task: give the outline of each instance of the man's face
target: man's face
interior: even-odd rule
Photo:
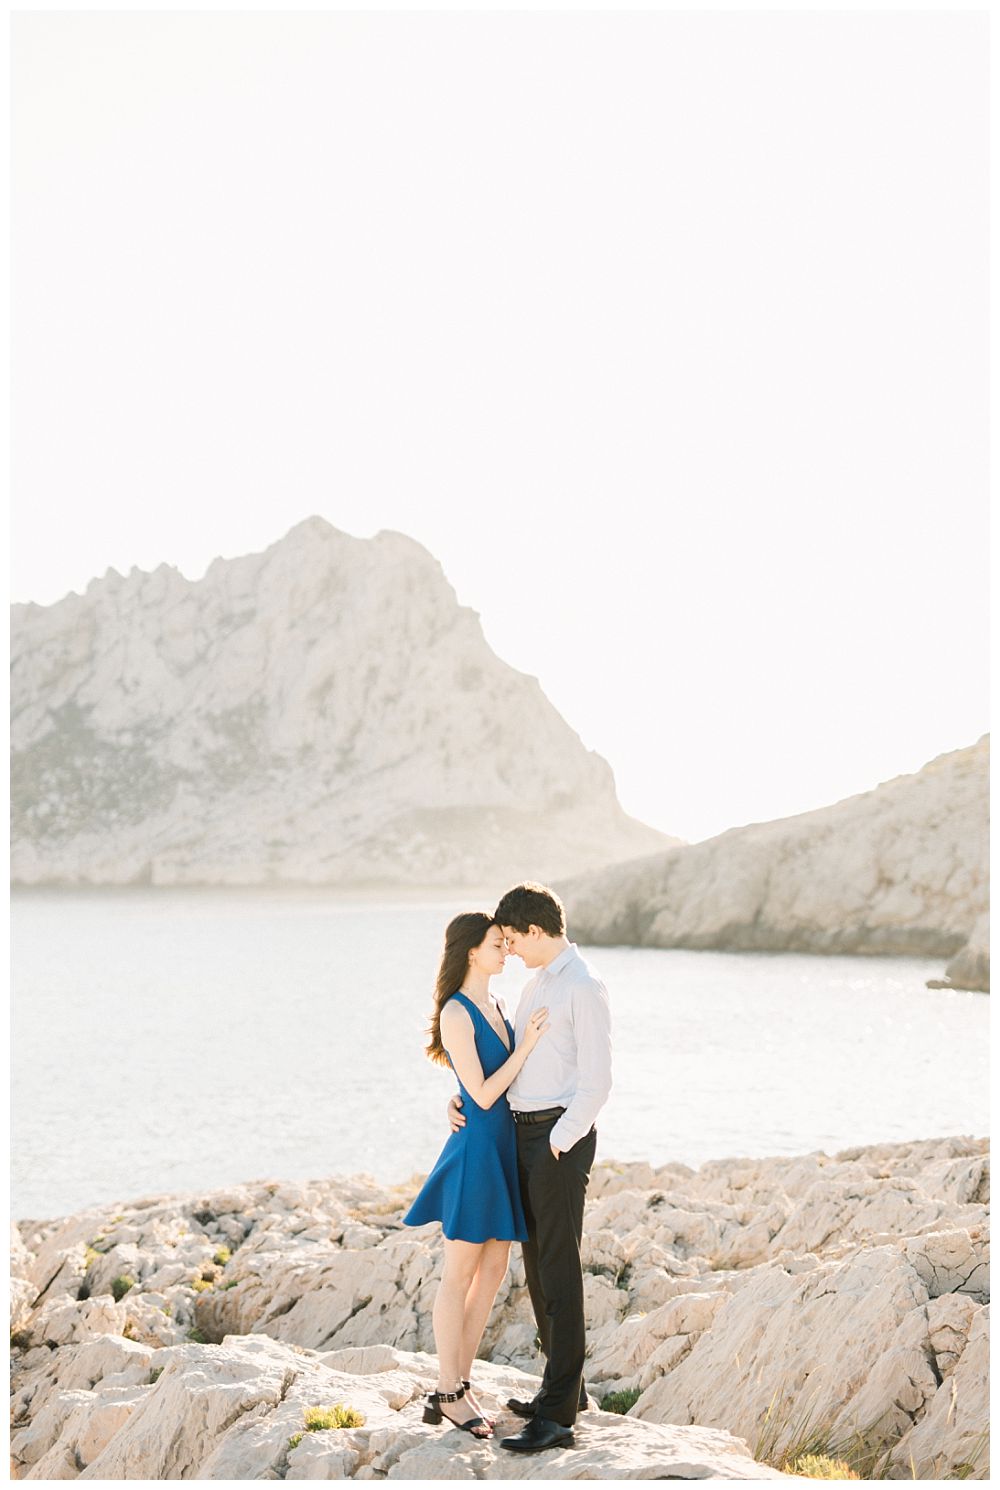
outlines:
[[[503,925],[501,929],[506,940],[508,954],[520,957],[528,969],[541,966],[541,932],[537,926],[530,926],[527,932],[518,931],[513,926]]]

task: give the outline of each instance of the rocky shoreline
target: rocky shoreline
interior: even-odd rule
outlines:
[[[863,1476],[987,1478],[988,1156],[985,1138],[954,1137],[781,1158],[717,1160],[701,1166],[598,1163],[592,1177],[583,1245],[589,1331],[587,1379],[593,1407],[580,1418],[576,1446],[522,1459],[421,1422],[419,1397],[435,1382],[430,1312],[440,1269],[439,1228],[402,1228],[402,1214],[419,1181],[388,1189],[363,1176],[302,1183],[261,1181],[209,1193],[151,1196],[12,1227],[13,1478],[306,1478],[784,1478],[804,1452],[835,1453]],[[539,1366],[518,1248],[487,1329],[477,1383],[485,1403],[502,1409],[506,1396],[531,1394]],[[364,1423],[310,1430],[306,1408],[352,1407]]]

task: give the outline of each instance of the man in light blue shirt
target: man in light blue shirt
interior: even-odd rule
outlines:
[[[610,1012],[607,988],[567,936],[563,905],[551,890],[528,882],[506,893],[493,916],[506,937],[508,949],[536,973],[521,994],[515,1021],[515,1043],[521,1040],[530,1015],[537,1008],[548,1007],[547,1033],[530,1054],[506,1094],[516,1123],[520,1187],[530,1239],[522,1245],[527,1283],[546,1364],[540,1391],[530,1403],[511,1400],[512,1409],[530,1420],[519,1435],[501,1440],[500,1446],[517,1452],[531,1452],[573,1442],[572,1428],[579,1408],[587,1404],[583,1386],[585,1339],[583,1284],[580,1250],[585,1195],[596,1148],[595,1120],[612,1087]],[[453,1127],[459,1099],[452,1099]]]

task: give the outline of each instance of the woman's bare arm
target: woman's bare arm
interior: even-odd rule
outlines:
[[[484,1110],[489,1110],[510,1085],[521,1069],[527,1057],[540,1035],[548,1026],[545,1020],[547,1009],[540,1009],[533,1014],[523,1039],[505,1063],[489,1079],[484,1077],[476,1046],[472,1018],[466,1009],[454,1000],[449,1000],[441,1011],[440,1022],[441,1039],[459,1079],[477,1105]]]

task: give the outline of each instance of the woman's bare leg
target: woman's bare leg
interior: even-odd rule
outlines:
[[[510,1241],[493,1239],[481,1245],[478,1265],[465,1301],[464,1318],[459,1359],[462,1379],[471,1379],[472,1367],[499,1288],[506,1274],[509,1260]]]
[[[438,1392],[451,1392],[459,1389],[465,1376],[463,1369],[463,1344],[465,1328],[466,1301],[475,1280],[483,1249],[492,1243],[478,1244],[443,1238],[444,1267],[432,1314],[434,1336],[439,1362]],[[454,1422],[459,1423],[480,1415],[479,1410],[465,1398],[455,1403],[442,1404],[441,1411]]]

